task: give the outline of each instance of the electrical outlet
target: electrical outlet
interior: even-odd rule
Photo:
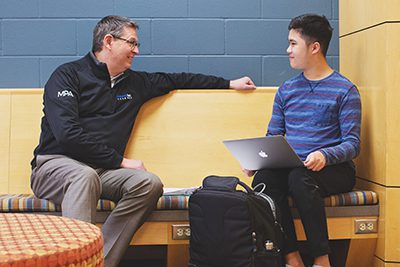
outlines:
[[[360,234],[377,233],[377,219],[356,219],[355,222],[355,234]]]
[[[176,224],[172,225],[172,239],[175,240],[189,240],[191,232],[189,224]]]

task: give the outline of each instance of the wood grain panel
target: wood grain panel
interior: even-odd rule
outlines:
[[[373,267],[398,267],[400,266],[400,262],[389,263],[385,263],[382,259],[375,257],[372,265],[370,266]]]
[[[228,139],[264,136],[272,109],[272,101],[277,88],[261,88],[251,92],[239,92],[231,90],[184,90],[154,99],[144,106],[138,118],[132,139],[127,146],[126,156],[144,160],[148,169],[161,177],[166,187],[183,187],[199,185],[204,177],[210,174],[237,175],[250,184],[251,178],[245,178],[241,172],[239,164],[223,145],[222,140]],[[29,193],[30,162],[32,158],[33,149],[38,143],[40,131],[40,119],[42,115],[42,89],[20,90],[9,90],[12,94],[12,105],[10,157],[9,193]]]
[[[400,188],[390,188],[372,183],[365,180],[358,179],[357,183],[357,187],[360,187],[372,190],[378,193],[379,197],[380,212],[378,228],[378,233],[377,248],[375,254],[378,257],[387,261],[400,262],[400,244],[398,240],[400,235],[400,214],[398,206],[400,202]]]
[[[386,52],[385,56],[386,82],[386,113],[387,120],[386,124],[387,132],[387,155],[386,160],[387,162],[386,185],[391,186],[400,186],[400,170],[399,166],[400,156],[400,104],[399,106],[400,96],[400,50],[398,45],[400,41],[400,22],[386,25]],[[397,10],[400,15],[400,0]]]
[[[362,99],[363,114],[362,119],[361,142],[361,153],[357,160],[358,176],[389,186],[400,186],[400,170],[397,165],[400,157],[400,134],[400,107],[397,102],[400,97],[400,92],[398,88],[400,84],[400,66],[399,62],[400,52],[395,43],[399,41],[400,23],[383,25],[349,36],[340,39],[341,58],[340,58],[341,72],[350,79],[358,86]]]
[[[387,22],[400,21],[400,2],[396,0],[339,0],[339,23],[340,35],[351,33],[380,23]]]
[[[188,266],[189,258],[189,245],[168,245],[167,250],[167,266],[170,267],[186,267]]]
[[[372,266],[374,259],[374,254],[376,246],[376,239],[366,239],[362,240],[358,239],[354,239],[350,241],[350,243],[346,261],[346,267]]]
[[[400,210],[399,206],[400,200],[400,188],[388,188],[386,191],[386,202],[385,213],[386,227],[385,231],[386,231],[385,241],[386,245],[385,254],[385,261],[397,262],[400,263],[400,244],[399,240],[400,234]]]
[[[164,245],[168,244],[168,236],[167,236],[169,224],[166,222],[147,222],[141,226],[135,234],[130,244],[133,245],[156,245],[154,244]]]
[[[383,260],[377,257],[374,257],[372,266],[370,267],[385,267],[385,265],[383,261],[381,261]]]
[[[182,90],[161,98],[153,99],[144,106],[138,118],[137,123],[126,152],[126,156],[143,160],[147,169],[159,175],[163,181],[166,187],[184,187],[199,186],[204,177],[211,174],[222,175],[236,175],[250,184],[250,179],[244,176],[237,161],[222,144],[223,140],[249,137],[264,136],[272,109],[273,100],[276,89],[273,89],[258,89],[253,92],[238,92],[230,90],[214,90],[210,91],[188,90]]]
[[[378,234],[377,245],[375,255],[381,258],[385,258],[386,240],[387,231],[386,230],[386,216],[387,212],[386,205],[387,207],[386,187],[361,179],[357,179],[357,188],[364,188],[368,190],[373,190],[378,194],[379,198],[379,202],[380,212],[378,226]]]
[[[372,219],[376,217],[338,217],[336,218],[329,218],[328,223],[329,240],[348,239],[373,239],[377,238],[377,233],[367,234],[354,234],[354,221],[357,219]],[[303,226],[300,219],[296,219],[294,220],[296,231],[296,233],[298,240],[306,240],[306,237]]]
[[[0,139],[0,193],[8,193],[9,187],[9,182],[8,178],[9,174],[9,159],[10,153],[9,155],[10,132],[10,107],[11,97],[9,93],[2,90],[0,90]]]
[[[33,151],[39,142],[40,128],[40,119],[42,115],[42,90],[24,90],[19,91],[15,90],[12,95],[11,113],[12,111],[11,121],[10,156],[9,193],[31,193],[30,184],[30,174],[31,170],[30,163],[33,157]]]
[[[384,184],[386,179],[386,135],[387,131],[386,126],[386,78],[384,57],[385,51],[385,43],[384,39],[386,35],[385,27],[378,27],[366,32],[362,32],[349,36],[340,39],[340,47],[341,55],[340,60],[341,72],[356,84],[361,94],[362,106],[361,152],[357,160],[357,170],[358,176]]]

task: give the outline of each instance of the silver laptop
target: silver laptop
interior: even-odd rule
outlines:
[[[240,162],[241,166],[249,170],[258,170],[266,168],[287,168],[304,166],[304,164],[283,136],[275,136],[268,136],[256,138],[233,140],[227,140],[222,142],[235,157]]]

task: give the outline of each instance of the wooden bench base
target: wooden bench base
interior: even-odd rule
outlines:
[[[379,205],[366,205],[362,206],[351,206],[325,207],[327,218],[329,236],[330,240],[341,240],[345,241],[343,244],[344,248],[340,248],[341,253],[332,253],[337,257],[342,257],[335,262],[340,262],[344,264],[333,265],[336,267],[371,266],[373,259],[378,235],[377,233],[379,209]],[[179,241],[173,237],[173,225],[184,225],[189,226],[188,210],[156,210],[151,214],[147,220],[135,234],[130,244],[133,246],[157,246],[161,245],[167,247],[167,267],[187,267],[189,258],[189,237]],[[296,233],[299,241],[304,241],[306,238],[301,221],[298,217],[297,209],[293,208],[292,212],[296,229]],[[364,221],[375,222],[373,231],[370,233],[357,233],[356,221]],[[100,228],[110,212],[98,212],[96,216],[97,224]],[[42,214],[53,215],[61,215],[61,212],[42,212]]]
[[[373,206],[347,207],[327,207],[326,211],[328,218],[328,228],[330,240],[348,240],[345,250],[346,259],[338,259],[337,262],[345,262],[345,267],[362,266],[369,266],[372,262],[376,244],[377,236],[377,228],[373,233],[361,234],[356,232],[356,221],[361,220],[373,221],[377,222],[379,210],[377,205]],[[187,210],[179,211],[155,211],[144,225],[136,233],[132,240],[131,245],[163,245],[167,246],[167,267],[187,267],[189,256],[189,249],[188,251],[189,239],[177,240],[173,238],[172,230],[174,225],[189,225]],[[300,219],[295,217],[298,215],[294,211],[295,223],[297,236],[300,241],[307,240]],[[340,215],[345,216],[347,211],[352,211],[355,216],[339,217]],[[332,214],[340,214],[333,218]],[[179,220],[168,220],[174,218]],[[370,215],[363,215],[368,213]]]
[[[354,222],[358,219],[377,219],[377,217],[348,217],[344,218],[328,218],[328,225],[330,240],[340,240],[344,239],[348,240],[347,259],[339,259],[336,261],[346,262],[345,267],[370,266],[373,259],[377,237],[377,233],[367,234],[354,234]],[[187,267],[189,258],[189,240],[174,240],[172,237],[172,225],[177,224],[188,224],[188,221],[175,221],[173,222],[146,222],[137,232],[132,240],[131,245],[158,245],[162,244],[167,246],[167,267]],[[300,219],[295,219],[296,230],[299,240],[306,240]]]

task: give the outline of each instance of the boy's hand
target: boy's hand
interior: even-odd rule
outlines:
[[[319,151],[316,151],[309,154],[304,162],[305,167],[313,171],[319,171],[323,168],[324,168],[326,164],[326,160],[324,155]]]
[[[256,172],[252,170],[248,170],[244,168],[242,168],[242,172],[248,176],[249,177],[253,176],[255,173]]]

